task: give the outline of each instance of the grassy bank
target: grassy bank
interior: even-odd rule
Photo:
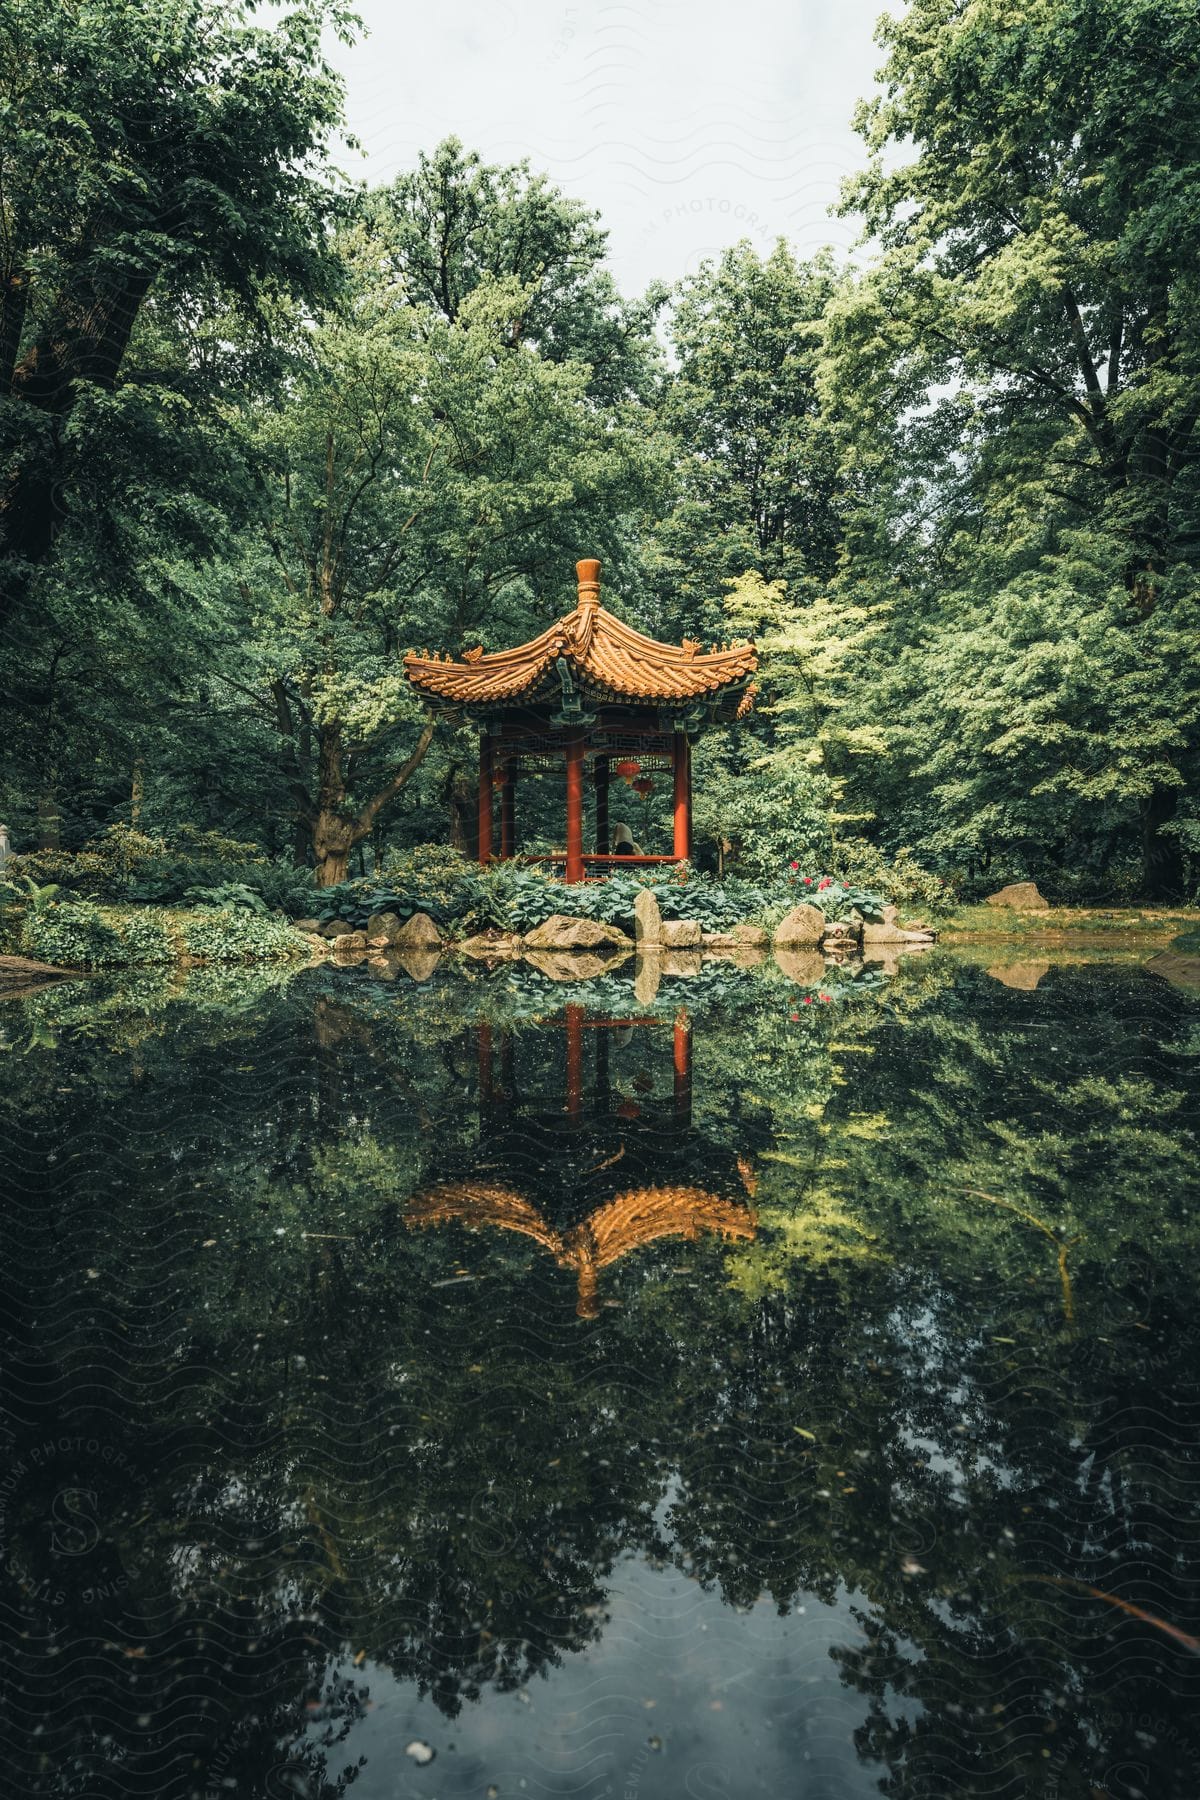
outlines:
[[[1027,911],[983,905],[960,906],[938,924],[939,938],[943,943],[993,941],[1001,945],[1029,941],[1048,945],[1069,943],[1072,939],[1125,935],[1167,943],[1183,935],[1200,934],[1200,908],[1112,907],[1058,907]]]

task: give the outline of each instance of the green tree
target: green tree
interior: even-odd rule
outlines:
[[[851,572],[897,603],[898,632],[883,647],[875,699],[906,724],[896,739],[903,808],[943,850],[1037,868],[1089,857],[1098,868],[1137,848],[1147,894],[1180,891],[1183,847],[1200,842],[1194,817],[1199,685],[1194,618],[1198,522],[1193,435],[1200,406],[1200,336],[1196,328],[1196,147],[1200,110],[1200,44],[1188,5],[1101,0],[1092,3],[919,0],[882,26],[884,94],[858,114],[872,159],[845,194],[883,250],[875,266],[831,307],[825,389],[843,422],[845,455],[870,480],[872,505],[851,535]]]
[[[356,283],[352,301],[309,334],[304,367],[281,411],[264,411],[254,426],[255,454],[266,471],[263,525],[250,536],[237,580],[244,597],[248,653],[226,676],[237,692],[258,692],[276,727],[297,815],[310,831],[314,865],[322,885],[344,879],[351,850],[370,836],[424,759],[435,730],[407,683],[401,653],[412,646],[464,648],[484,635],[495,648],[535,627],[539,611],[560,610],[562,601],[547,602],[584,544],[622,565],[632,524],[653,489],[658,468],[652,444],[621,405],[607,405],[589,392],[589,364],[547,359],[511,329],[530,303],[529,291],[514,278],[481,280],[450,319],[425,305],[409,305],[387,276],[380,280],[371,213],[348,252]]]
[[[335,288],[339,274],[326,229],[337,199],[323,160],[340,115],[341,83],[320,53],[324,29],[348,37],[352,18],[338,0],[300,0],[269,27],[252,22],[250,7],[171,0],[149,9],[130,0],[54,0],[43,6],[3,0],[0,15],[0,603],[14,824],[28,832],[35,796],[43,840],[54,841],[64,815],[74,831],[132,801],[134,770],[185,734],[218,618],[197,603],[188,571],[218,548],[246,511],[250,489],[228,425],[231,410],[281,372],[270,316],[284,295],[308,301]]]
[[[664,392],[663,415],[677,442],[677,493],[672,511],[658,524],[652,543],[655,585],[664,629],[714,635],[723,628],[719,599],[727,582],[754,568],[768,581],[787,580],[798,601],[805,587],[827,580],[838,563],[844,482],[835,441],[824,415],[817,385],[823,316],[840,280],[828,255],[800,263],[782,240],[765,260],[743,241],[679,286],[668,329],[676,366]]]

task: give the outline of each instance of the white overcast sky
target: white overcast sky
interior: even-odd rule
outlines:
[[[882,54],[871,37],[884,0],[619,0],[589,6],[550,0],[357,0],[368,34],[352,50],[337,46],[332,56],[347,78],[349,126],[366,148],[366,160],[350,159],[349,170],[374,182],[389,179],[451,132],[492,162],[528,160],[601,214],[610,234],[610,264],[624,293],[639,294],[653,277],[674,281],[741,236],[766,250],[782,235],[804,256],[827,244],[848,251],[857,227],[829,215],[841,178],[861,165],[864,147],[849,126],[854,102],[872,91]]]

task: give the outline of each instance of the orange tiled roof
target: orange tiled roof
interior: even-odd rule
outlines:
[[[461,660],[410,652],[403,658],[409,679],[430,698],[467,707],[531,701],[558,690],[557,660],[565,657],[579,683],[591,698],[614,701],[633,700],[651,703],[699,700],[746,681],[758,665],[754,645],[743,642],[701,653],[699,644],[689,640],[678,646],[658,642],[624,623],[599,604],[599,562],[589,560],[578,563],[579,596],[576,608],[529,642],[510,650],[486,654],[477,648]]]

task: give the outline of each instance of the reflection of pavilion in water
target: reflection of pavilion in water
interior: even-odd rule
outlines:
[[[684,1012],[669,1026],[657,1018],[588,1018],[582,1006],[573,1005],[533,1034],[478,1025],[480,1131],[477,1153],[467,1165],[412,1197],[405,1213],[409,1226],[435,1226],[457,1221],[471,1229],[498,1228],[531,1238],[577,1275],[577,1314],[592,1318],[599,1312],[599,1272],[634,1250],[660,1239],[713,1233],[728,1239],[752,1239],[756,1217],[748,1202],[756,1184],[746,1160],[694,1131],[692,1121],[692,1033]],[[527,1047],[543,1049],[553,1033],[552,1082],[562,1099],[547,1094],[546,1069],[530,1070]],[[666,1055],[655,1053],[669,1029],[672,1034],[671,1087],[659,1097]],[[648,1048],[651,1067],[633,1067]]]

